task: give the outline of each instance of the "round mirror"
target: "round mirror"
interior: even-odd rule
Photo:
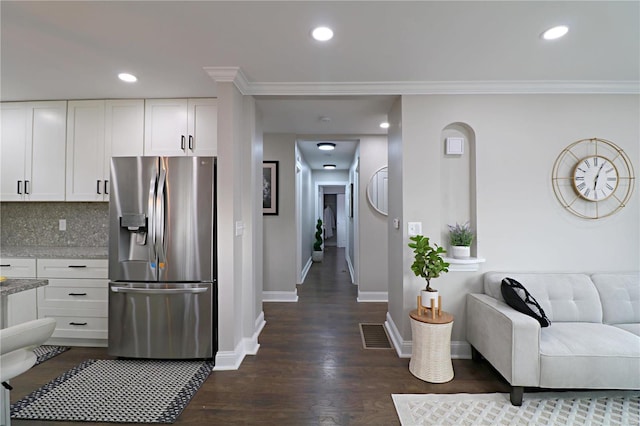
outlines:
[[[388,167],[384,166],[377,170],[370,179],[367,188],[367,197],[369,202],[374,209],[381,214],[386,215],[388,214]]]

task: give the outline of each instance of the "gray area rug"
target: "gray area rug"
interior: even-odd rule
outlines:
[[[43,345],[36,347],[33,351],[37,357],[36,363],[33,365],[37,365],[62,353],[70,349],[69,347],[57,346]]]
[[[17,402],[11,406],[11,418],[18,419],[95,422],[136,423],[171,423],[175,421],[213,369],[213,362],[205,361],[161,361],[139,360],[87,360]]]
[[[392,396],[400,422],[404,426],[435,425],[552,425],[587,425],[592,426],[605,425],[609,426],[618,425],[623,426],[640,424],[640,391],[587,391],[578,392],[525,393],[522,406],[518,407],[511,405],[508,394],[393,394]]]

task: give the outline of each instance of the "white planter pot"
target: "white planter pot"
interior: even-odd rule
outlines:
[[[431,299],[434,299],[434,308],[438,308],[438,295],[439,295],[438,291],[431,291],[421,290],[421,303],[423,307],[430,308],[431,306]]]
[[[452,246],[451,249],[451,253],[453,258],[458,259],[469,259],[470,257],[470,247],[468,246]]]
[[[312,254],[312,261],[315,262],[322,262],[323,258],[323,251],[313,251]]]

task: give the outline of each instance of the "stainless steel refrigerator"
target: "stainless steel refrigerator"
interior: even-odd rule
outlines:
[[[216,220],[216,172],[215,157],[119,157],[111,160],[111,182],[109,206],[109,321],[108,354],[120,357],[158,359],[214,359],[217,349]]]

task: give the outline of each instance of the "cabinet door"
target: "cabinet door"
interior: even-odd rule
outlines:
[[[144,156],[151,156],[155,155],[164,156],[177,156],[186,154],[188,141],[187,140],[188,132],[187,121],[188,101],[185,99],[151,99],[145,101],[145,115]]]
[[[9,295],[7,302],[7,327],[37,319],[37,289],[32,289]]]
[[[52,102],[44,102],[32,103],[32,147],[30,175],[26,174],[25,179],[29,181],[26,189],[28,200],[33,201],[65,201],[65,154],[66,132],[66,101],[54,101]]]
[[[104,174],[103,170],[104,162],[104,100],[90,100],[88,101],[70,101],[68,106],[67,123],[68,132],[67,136],[66,189],[66,201],[104,201]]]
[[[189,99],[188,104],[188,126],[188,154],[195,156],[213,156],[217,155],[217,99]]]
[[[19,201],[23,199],[24,189],[25,163],[28,149],[30,155],[30,143],[28,147],[27,141],[31,139],[30,111],[25,102],[3,103],[1,110],[0,168],[0,201]]]
[[[110,188],[108,182],[110,178],[110,161],[112,157],[131,156],[144,156],[144,100],[107,100],[105,104],[105,141],[104,164],[103,169],[105,182],[104,200],[108,202],[109,198],[108,192]]]

